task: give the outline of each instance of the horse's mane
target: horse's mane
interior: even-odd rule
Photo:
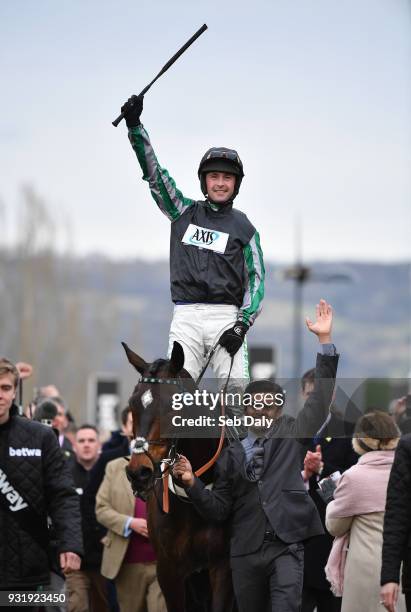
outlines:
[[[148,366],[147,375],[151,377],[157,377],[158,373],[161,368],[165,367],[170,363],[170,359],[158,358]],[[179,378],[189,379],[192,381],[192,385],[190,387],[196,388],[196,384],[194,380],[191,376],[188,371],[183,368],[178,374]]]

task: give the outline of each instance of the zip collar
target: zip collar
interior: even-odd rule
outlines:
[[[206,205],[208,209],[217,214],[221,214],[221,215],[231,211],[233,207],[233,202],[234,201],[230,200],[221,205],[216,204],[211,201],[207,199],[206,200]]]

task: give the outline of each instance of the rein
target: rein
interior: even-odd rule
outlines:
[[[221,432],[219,442],[216,452],[212,458],[202,467],[195,471],[195,476],[200,476],[208,470],[217,460],[221,452],[224,440],[225,432],[225,425],[222,425]],[[228,385],[231,375],[233,365],[234,357],[232,355],[229,372],[223,390],[223,398],[226,394]],[[221,403],[221,416],[225,416],[225,407],[223,399]],[[216,347],[214,347],[211,353],[212,357],[212,355]],[[212,358],[210,357],[208,361]],[[202,376],[204,372],[200,375]],[[206,368],[208,364],[207,362]]]

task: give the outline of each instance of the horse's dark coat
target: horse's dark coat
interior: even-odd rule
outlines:
[[[160,433],[160,415],[171,409],[171,396],[176,390],[176,386],[158,383],[138,383],[130,399],[133,416],[133,436],[143,435],[147,441],[157,441],[149,449],[151,460],[144,454],[133,454],[127,469],[135,493],[147,499],[148,526],[151,540],[157,552],[157,571],[158,579],[166,600],[168,612],[229,612],[234,609],[234,601],[229,564],[229,530],[226,524],[206,523],[195,510],[191,504],[179,499],[170,492],[170,507],[168,515],[161,509],[162,495],[162,481],[153,477],[159,474],[154,470],[152,461],[158,466],[161,460],[167,457],[171,443],[171,439],[162,439]],[[181,346],[176,342],[170,360],[159,359],[149,364],[123,344],[130,362],[144,377],[168,379],[178,376],[186,388],[195,389],[194,381],[183,368],[184,356]],[[195,471],[204,464],[215,454],[218,443],[217,439],[190,439],[178,440],[177,451],[189,458]],[[145,408],[140,398],[149,389],[154,401]],[[213,467],[201,478],[207,483],[212,482],[213,472]],[[209,580],[196,573],[208,568]],[[186,581],[191,576],[195,578],[190,580],[190,588],[186,588]],[[209,585],[211,593],[203,589]]]

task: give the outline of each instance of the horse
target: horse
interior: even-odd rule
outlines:
[[[126,470],[134,494],[147,501],[148,534],[157,554],[157,577],[165,599],[168,612],[186,612],[188,603],[186,585],[197,572],[208,570],[210,592],[208,604],[198,602],[194,608],[196,612],[202,609],[212,612],[230,612],[236,610],[229,562],[229,538],[227,524],[207,523],[198,513],[180,488],[182,495],[168,491],[169,479],[172,480],[171,467],[178,452],[190,458],[194,471],[212,464],[222,446],[222,438],[191,438],[177,439],[170,434],[165,436],[161,424],[163,416],[167,419],[171,417],[173,393],[193,393],[196,388],[196,383],[184,368],[184,350],[178,342],[174,342],[170,359],[158,359],[152,363],[148,363],[123,343],[128,360],[141,376],[129,400],[133,418],[133,437],[131,458]],[[214,463],[201,477],[206,485],[213,483]]]

